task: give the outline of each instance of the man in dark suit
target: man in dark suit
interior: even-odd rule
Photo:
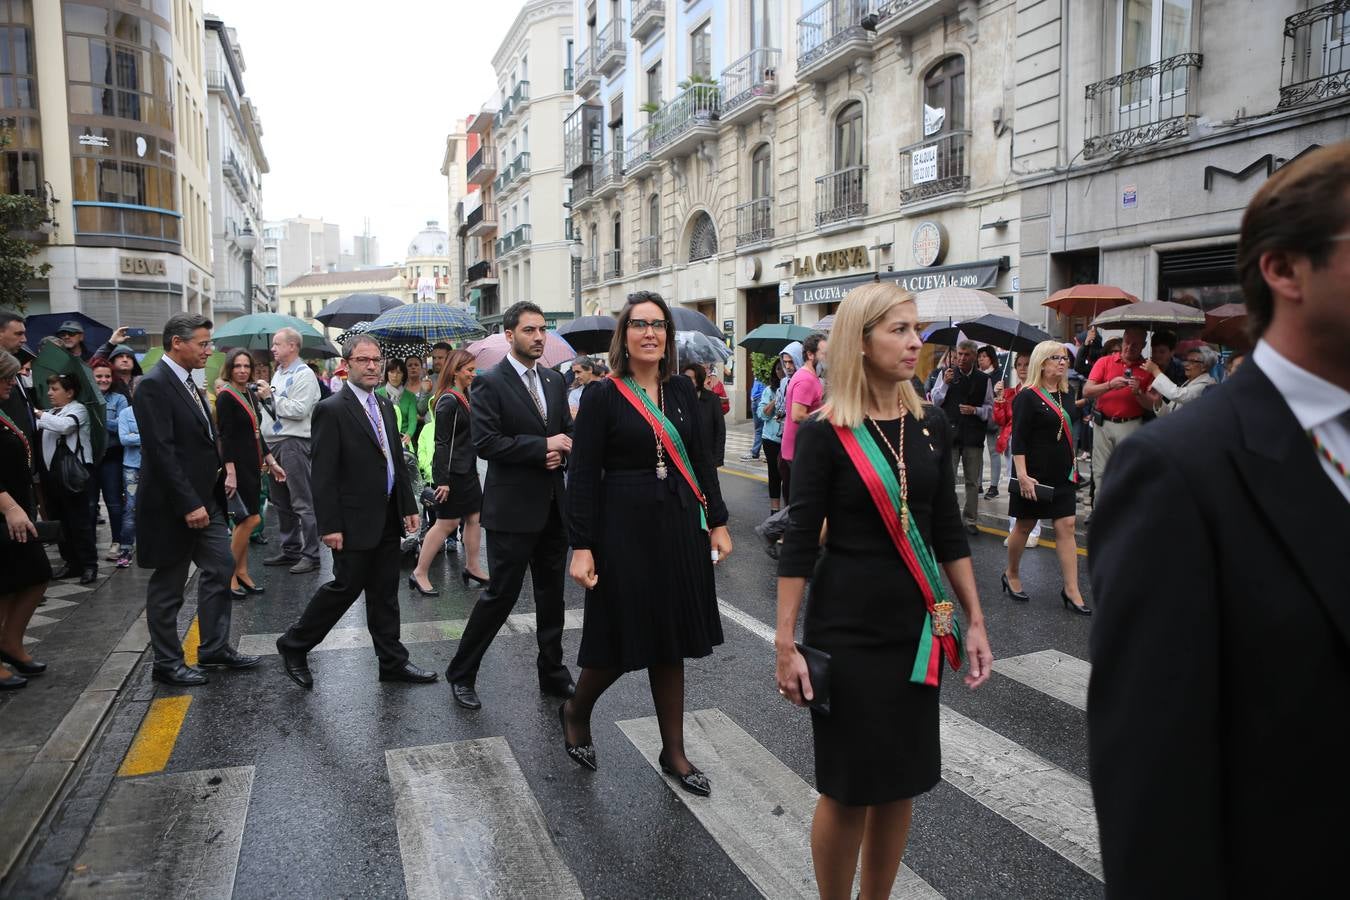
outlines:
[[[208,676],[185,662],[176,624],[191,561],[200,569],[197,613],[201,637],[198,666],[237,669],[255,666],[260,658],[240,654],[228,644],[231,612],[230,582],[234,567],[226,518],[226,490],[217,434],[205,399],[190,373],[204,367],[213,350],[210,321],[197,314],[179,313],[169,318],[163,330],[164,357],[142,380],[133,401],[141,438],[142,464],[136,507],[138,565],[154,569],[147,588],[147,620],[155,657],[152,675],[156,681],[184,687],[205,684]]]
[[[1295,896],[1316,893],[1340,879],[1350,782],[1336,774],[1350,737],[1350,598],[1343,565],[1350,526],[1350,353],[1350,303],[1350,141],[1308,153],[1277,172],[1255,194],[1242,221],[1238,263],[1253,337],[1260,338],[1249,362],[1217,390],[1127,438],[1117,450],[1098,497],[1090,538],[1095,615],[1088,711],[1090,763],[1108,895],[1123,897]]]
[[[287,675],[307,690],[314,686],[306,655],[326,636],[364,591],[367,623],[379,662],[379,680],[430,683],[438,676],[411,664],[401,639],[398,600],[400,543],[404,530],[416,531],[419,519],[391,403],[373,392],[381,381],[383,361],[379,344],[372,338],[358,334],[345,344],[344,357],[350,367],[347,388],[321,401],[314,407],[311,476],[319,539],[334,552],[333,580],[319,588],[300,617],[276,642]]]
[[[477,602],[446,674],[456,703],[471,710],[482,706],[474,687],[481,659],[516,603],[527,567],[531,569],[539,649],[537,664],[540,689],[547,694],[565,697],[573,695],[573,679],[562,661],[563,595],[567,542],[561,511],[564,499],[563,467],[571,446],[573,423],[561,374],[537,363],[543,352],[546,333],[545,319],[538,305],[521,301],[506,309],[502,322],[511,349],[500,365],[479,374],[473,385],[471,422],[474,444],[479,456],[488,461],[481,521],[488,533],[487,550],[491,581]]]
[[[967,531],[973,534],[977,531],[978,513],[987,425],[992,413],[993,397],[992,380],[976,367],[977,346],[973,341],[963,340],[957,345],[954,365],[947,366],[936,381],[931,393],[932,402],[943,410],[950,424],[953,460],[952,470],[954,478],[958,464],[964,472],[965,500],[963,514]]]
[[[34,439],[36,424],[33,412],[32,389],[24,386],[21,380],[17,380],[11,393],[9,399],[0,403],[0,407],[23,432],[30,446],[36,446]],[[10,353],[18,359],[21,365],[25,362],[25,351],[26,326],[23,317],[8,311],[0,311],[0,349]]]

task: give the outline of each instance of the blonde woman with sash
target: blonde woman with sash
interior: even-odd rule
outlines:
[[[776,681],[781,695],[798,706],[811,705],[818,801],[812,828],[812,856],[821,898],[849,898],[861,858],[861,898],[889,897],[906,845],[915,798],[940,781],[939,690],[944,664],[958,670],[964,653],[969,663],[965,684],[974,689],[988,678],[992,659],[952,475],[946,420],[940,410],[923,404],[911,383],[922,344],[912,295],[893,284],[875,283],[851,290],[838,311],[831,331],[831,386],[824,405],[797,433],[790,523],[779,559]],[[829,697],[817,697],[803,652],[794,644],[794,632],[808,577],[812,585],[801,641],[821,676],[821,654],[828,654]]]
[[[631,294],[617,321],[610,351],[611,377],[589,385],[582,396],[568,469],[567,516],[573,552],[569,575],[587,591],[575,695],[559,708],[566,752],[577,765],[593,770],[599,765],[590,730],[591,713],[598,699],[624,672],[647,669],[662,742],[659,766],[688,792],[706,796],[712,791],[708,778],[686,757],[683,739],[684,659],[707,657],[723,640],[712,567],[732,550],[717,474],[700,437],[699,416],[703,414],[692,383],[678,372],[673,320],[668,306],[657,293],[639,292]]]
[[[279,482],[285,482],[286,474],[272,456],[261,433],[258,404],[248,387],[254,375],[254,364],[250,351],[239,349],[229,354],[223,373],[223,383],[217,393],[215,409],[226,476],[225,484],[232,521],[231,551],[236,565],[230,593],[237,598],[265,592],[252,581],[248,569],[249,535],[261,523],[262,475],[269,472]],[[237,515],[236,496],[246,514],[243,518]]]

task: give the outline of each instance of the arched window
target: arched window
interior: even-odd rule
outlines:
[[[696,214],[692,223],[689,250],[689,261],[693,262],[714,256],[718,250],[716,230],[713,221],[707,212],[701,211]]]
[[[940,133],[965,130],[965,80],[964,57],[952,56],[940,62],[929,71],[924,81],[924,139]]]
[[[836,115],[834,134],[834,152],[835,172],[863,165],[864,121],[862,102],[854,101],[845,105]]]
[[[654,237],[659,237],[661,230],[660,207],[660,199],[658,194],[652,194],[648,202],[647,219],[648,217],[648,235]]]
[[[763,143],[754,149],[751,158],[751,199],[761,199],[770,197],[772,193],[772,179],[769,143]]]

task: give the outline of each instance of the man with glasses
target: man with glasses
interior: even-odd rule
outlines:
[[[478,374],[474,382],[471,407],[472,437],[478,456],[488,462],[480,523],[488,531],[487,547],[490,581],[475,605],[447,674],[455,703],[468,710],[482,707],[474,686],[482,658],[516,603],[527,568],[531,571],[536,612],[537,668],[541,692],[570,698],[575,685],[562,657],[563,593],[568,541],[562,518],[564,491],[563,467],[572,447],[573,420],[561,374],[537,363],[543,354],[547,330],[544,316],[539,306],[524,300],[510,306],[503,315],[503,327],[511,349],[497,366]]]
[[[344,346],[344,358],[349,367],[347,387],[317,404],[313,417],[314,448],[312,473],[318,526],[324,544],[334,552],[333,580],[319,588],[298,620],[275,642],[287,675],[300,686],[312,690],[313,678],[307,662],[307,653],[320,643],[364,591],[367,624],[379,663],[379,680],[422,684],[437,681],[437,674],[413,665],[400,638],[398,591],[403,533],[416,531],[420,521],[391,403],[374,392],[382,379],[384,362],[378,342],[366,335],[355,335]]]
[[[1121,351],[1100,358],[1093,367],[1083,389],[1083,397],[1095,401],[1092,470],[1096,491],[1100,490],[1108,465],[1117,446],[1143,424],[1145,410],[1151,411],[1145,393],[1149,390],[1154,376],[1146,368],[1142,353],[1147,335],[1146,329],[1139,327],[1124,328]]]
[[[132,401],[141,437],[142,466],[135,513],[138,565],[153,569],[147,589],[147,620],[154,652],[153,680],[176,686],[197,686],[209,681],[204,672],[185,663],[177,623],[190,562],[199,568],[197,615],[201,637],[197,666],[239,669],[255,666],[260,658],[240,654],[228,644],[231,614],[230,582],[235,567],[226,520],[227,496],[217,434],[205,397],[191,374],[204,367],[212,352],[211,322],[198,314],[180,313],[169,318],[163,330],[164,357],[141,381]]]
[[[295,329],[287,327],[278,330],[272,340],[272,353],[276,363],[271,383],[257,383],[257,395],[264,402],[263,435],[287,476],[285,483],[269,478],[269,499],[278,511],[282,545],[280,553],[263,560],[266,566],[289,566],[292,574],[304,574],[318,569],[319,542],[311,483],[311,417],[321,395],[318,379],[300,357],[302,338]]]
[[[963,340],[957,345],[954,363],[947,366],[936,381],[931,393],[931,399],[946,415],[950,430],[953,478],[959,465],[964,472],[965,501],[963,513],[967,531],[972,534],[977,533],[978,509],[983,473],[983,461],[987,423],[992,416],[993,402],[993,381],[976,367],[977,346],[973,341]]]

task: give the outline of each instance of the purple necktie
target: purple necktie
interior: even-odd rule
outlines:
[[[378,409],[375,394],[367,394],[366,405],[366,411],[376,435],[378,441],[386,460],[386,491],[387,495],[392,494],[393,480],[393,469],[385,434]]]

